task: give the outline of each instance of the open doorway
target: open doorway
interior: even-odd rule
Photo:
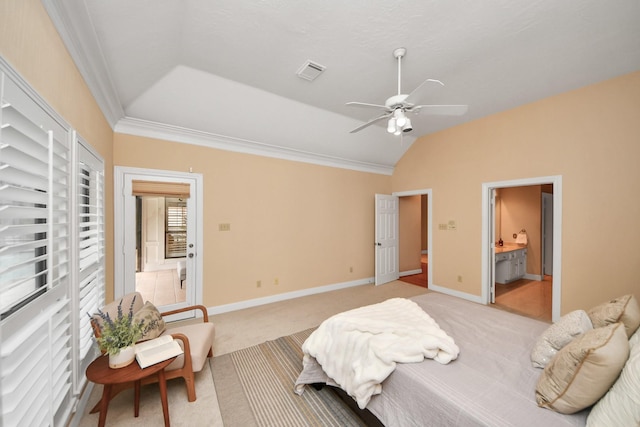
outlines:
[[[411,250],[409,255],[418,263],[408,271],[404,270],[405,274],[417,274],[421,272],[420,263],[423,255],[433,257],[429,250],[432,246],[432,237],[431,232],[432,224],[431,189],[398,192],[388,195],[376,194],[375,221],[375,285],[383,284],[400,278],[400,244],[404,244],[399,231],[399,224],[407,219],[405,213],[402,217],[399,213],[400,199],[417,196],[417,208],[413,211],[418,213],[413,227],[412,236],[417,242],[417,246]],[[426,268],[426,288],[432,283],[432,269]],[[423,232],[426,243],[423,254],[422,240]],[[426,226],[421,225],[424,218],[426,222]]]
[[[502,308],[547,321],[556,320],[560,317],[561,261],[560,253],[561,241],[561,176],[545,177],[483,184],[483,303],[494,303]]]
[[[422,287],[427,288],[428,286],[428,220],[427,214],[428,210],[428,197],[427,194],[399,197],[399,260],[400,276],[399,280]]]
[[[136,263],[135,290],[141,294],[145,301],[149,301],[157,306],[166,306],[186,302],[186,271],[188,214],[186,198],[182,195],[168,194],[136,195]]]
[[[544,194],[553,195],[553,184],[505,187],[495,189],[495,288],[495,307],[548,322],[552,319],[552,261],[548,262],[548,273],[544,272],[545,241],[553,239],[545,237],[545,213]],[[546,231],[552,233],[552,221]]]
[[[114,260],[114,297],[119,297],[136,290],[136,275],[139,270],[163,270],[178,275],[178,262],[183,261],[185,270],[184,279],[181,284],[185,295],[183,301],[161,302],[158,307],[163,311],[173,310],[202,303],[203,193],[202,174],[123,167],[116,166],[114,172],[114,242],[116,249]],[[181,219],[186,220],[186,240],[170,235],[173,226],[167,226],[167,196],[170,204],[177,199],[182,199],[186,204],[186,216]],[[186,245],[186,256],[178,259],[166,256],[167,247],[172,251],[178,250],[180,245]],[[192,317],[196,314],[192,311],[175,315],[172,319]],[[138,182],[148,186],[149,190],[142,191],[137,186]],[[145,212],[145,199],[148,204]],[[142,257],[136,256],[142,251]],[[139,214],[137,207],[142,207]],[[141,215],[146,218],[138,220]],[[145,231],[148,235],[142,238]],[[178,203],[178,210],[182,209]],[[169,209],[174,213],[175,209]]]

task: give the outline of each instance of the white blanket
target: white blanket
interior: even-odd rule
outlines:
[[[436,322],[414,302],[404,298],[394,298],[380,303],[340,313],[324,321],[309,337],[302,346],[304,355],[303,364],[313,363],[313,357],[321,365],[324,372],[357,401],[359,408],[365,408],[372,396],[382,391],[381,382],[395,370],[396,363],[410,363],[419,362],[426,358],[431,358],[444,365],[457,358],[459,350],[452,338],[442,331]],[[304,384],[296,384],[295,391],[300,395],[304,390]]]

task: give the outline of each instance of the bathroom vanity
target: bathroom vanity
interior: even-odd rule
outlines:
[[[526,275],[527,255],[527,247],[513,246],[496,247],[495,260],[495,282],[501,284],[505,284],[522,278]]]

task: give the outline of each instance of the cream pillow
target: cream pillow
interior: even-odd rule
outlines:
[[[603,398],[598,401],[589,414],[587,421],[587,427],[613,426],[640,426],[640,346],[636,345],[639,335],[637,331],[632,339],[635,341],[631,349],[630,355],[619,377],[612,387]]]
[[[539,368],[544,368],[557,353],[561,349],[579,335],[589,330],[593,329],[590,318],[584,310],[575,310],[561,317],[558,321],[545,330],[540,336],[536,342],[530,356],[533,366]]]
[[[146,340],[155,338],[161,335],[164,331],[166,327],[165,323],[159,311],[152,303],[147,301],[141,309],[134,313],[134,322],[143,321],[143,334],[140,340]]]
[[[629,294],[599,305],[588,311],[588,314],[592,322],[594,328],[602,327],[613,323],[622,322],[625,326],[627,337],[631,337],[640,325],[640,307],[636,299],[633,295]]]
[[[538,405],[564,414],[571,414],[581,410],[597,402],[609,389],[616,380],[629,356],[629,343],[622,323],[617,323],[600,328],[590,330],[575,339],[558,352],[556,356],[545,368],[541,375],[536,388],[536,400]]]
[[[629,340],[630,349],[633,349],[640,341],[640,327]]]

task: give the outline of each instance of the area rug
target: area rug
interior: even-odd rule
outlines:
[[[302,369],[302,344],[314,328],[227,354],[215,357],[211,362],[212,372],[224,427],[272,426],[367,426],[328,386],[318,391],[309,386],[301,397],[293,392],[294,383]]]

